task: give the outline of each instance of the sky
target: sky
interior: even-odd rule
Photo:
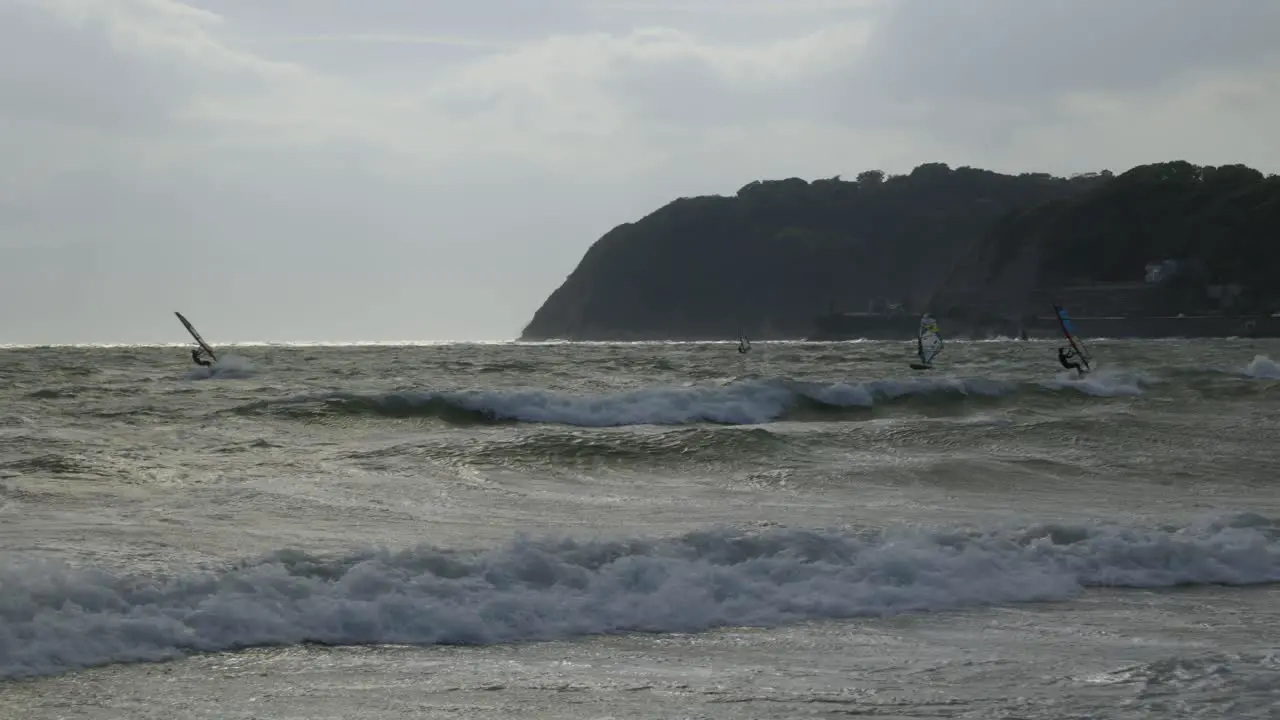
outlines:
[[[599,236],[680,196],[729,193],[756,179],[850,177],[867,168],[903,173],[924,162],[1065,174],[1182,158],[1198,164],[1244,163],[1267,172],[1280,172],[1280,42],[1280,3],[1232,0],[399,0],[0,0],[0,343],[186,342],[172,311],[182,310],[211,342],[513,339]]]

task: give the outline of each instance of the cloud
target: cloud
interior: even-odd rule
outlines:
[[[200,97],[216,95],[245,98],[269,94],[299,71],[220,44],[215,34],[219,17],[166,0],[121,0],[117,2],[78,2],[74,0],[19,0],[0,9],[0,86],[4,96],[0,124],[0,156],[7,168],[0,187],[31,186],[66,178],[69,173],[146,168],[188,157],[198,147],[191,134],[212,130],[186,120]]]
[[[941,4],[917,0],[903,0],[884,16],[843,96],[844,117],[850,124],[907,129],[916,137],[930,137],[952,150],[956,159],[1010,169],[1041,167],[1055,171],[1118,167],[1178,157],[1208,162],[1247,162],[1273,169],[1280,167],[1280,155],[1261,142],[1280,106],[1273,78],[1280,61],[1280,48],[1271,41],[1268,28],[1280,26],[1280,5],[1234,0],[1208,5],[1190,0],[1169,0],[1156,12],[1146,5],[1095,0],[1047,0],[1035,3],[999,0]],[[1235,127],[1229,136],[1212,129]]]
[[[1013,166],[1020,157],[1038,156],[1046,166],[1082,169],[1107,167],[1118,172],[1139,164],[1180,158],[1200,164],[1244,163],[1271,172],[1280,171],[1280,155],[1263,142],[1266,127],[1280,127],[1280,62],[1272,61],[1235,72],[1212,71],[1188,72],[1177,80],[1142,92],[1120,95],[1096,91],[1065,93],[1054,101],[1052,114],[1013,130],[1001,145],[1002,165]]]
[[[1223,0],[1209,4],[1195,0],[1167,0],[1157,5],[1105,0],[1041,0],[1031,3],[1014,0],[971,0],[961,3],[938,3],[927,0],[901,0],[879,28],[860,79],[863,84],[891,97],[957,101],[990,100],[1021,104],[1049,101],[1063,93],[1094,92],[1142,92],[1184,75],[1209,70],[1233,71],[1279,54],[1272,30],[1280,25],[1280,6],[1248,0]]]
[[[1280,170],[1280,151],[1270,139],[1280,118],[1279,58],[1265,31],[1280,25],[1280,7],[1261,2],[1168,0],[1157,13],[1138,3],[892,0],[678,0],[433,3],[329,0],[13,0],[0,6],[0,248],[17,248],[0,269],[0,300],[34,307],[22,325],[0,319],[0,339],[156,339],[170,336],[168,310],[179,299],[204,320],[260,337],[511,337],[598,235],[677,196],[732,191],[755,178],[848,175],[872,166],[899,172],[926,161],[1067,172],[1181,157],[1205,163],[1240,162]]]
[[[436,35],[421,35],[386,33],[349,33],[339,34],[300,36],[289,36],[277,38],[277,42],[286,43],[345,43],[365,45],[431,45],[452,46],[468,48],[490,48],[501,47],[498,43],[471,38]]]

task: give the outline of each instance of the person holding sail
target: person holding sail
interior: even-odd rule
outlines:
[[[1069,349],[1065,347],[1058,347],[1058,358],[1061,365],[1068,370],[1074,369],[1077,373],[1078,378],[1084,376],[1084,371],[1079,363],[1072,360],[1078,356],[1074,349]]]
[[[213,363],[217,362],[217,358],[213,350],[210,348],[187,318],[185,318],[179,311],[174,313],[196,342],[198,347],[191,350],[192,361],[197,365],[203,367],[211,367]]]
[[[1058,350],[1058,361],[1066,369],[1076,371],[1078,377],[1082,377],[1088,372],[1092,370],[1090,360],[1075,337],[1074,328],[1063,307],[1055,303],[1053,307],[1063,334],[1071,348],[1060,346]]]

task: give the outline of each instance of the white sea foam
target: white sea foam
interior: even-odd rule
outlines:
[[[1183,528],[1150,529],[1116,526],[1049,526],[968,532],[904,530],[860,533],[777,530],[754,534],[725,530],[698,532],[674,538],[621,541],[520,539],[493,549],[464,552],[422,546],[396,551],[370,551],[332,560],[292,550],[216,572],[178,571],[163,577],[6,560],[0,566],[0,678],[47,674],[107,663],[172,658],[191,652],[310,642],[331,643],[490,644],[632,631],[693,632],[728,625],[770,625],[800,620],[950,610],[976,605],[1064,599],[1090,586],[1148,588],[1201,583],[1250,584],[1280,581],[1280,541],[1273,521],[1247,515]]]
[[[302,394],[285,400],[253,404],[253,408],[271,407],[294,409],[318,408],[320,412],[346,411],[397,416],[464,413],[493,420],[564,424],[585,427],[604,427],[638,425],[675,425],[705,422],[740,425],[761,424],[808,413],[813,417],[823,417],[822,411],[868,409],[879,405],[915,399],[933,403],[960,402],[977,398],[999,398],[1023,392],[1074,391],[1100,397],[1141,395],[1143,380],[1135,374],[1109,370],[1077,380],[1073,375],[1040,382],[1027,383],[979,378],[939,377],[840,382],[833,383],[754,378],[725,383],[652,387],[601,394],[575,394],[536,388],[513,390],[425,391],[408,390],[385,393],[360,393],[341,391]]]
[[[1079,376],[1075,371],[1065,371],[1058,374],[1055,379],[1045,384],[1046,387],[1057,389],[1071,389],[1096,397],[1114,397],[1139,396],[1143,394],[1143,386],[1151,383],[1150,379],[1141,374],[1123,369],[1108,367]]]
[[[252,377],[256,374],[256,370],[250,360],[244,357],[232,354],[227,354],[218,358],[210,367],[196,366],[189,369],[183,379],[192,380],[245,379]]]
[[[1263,355],[1256,355],[1245,370],[1245,374],[1251,377],[1259,379],[1280,379],[1280,364],[1268,357]]]

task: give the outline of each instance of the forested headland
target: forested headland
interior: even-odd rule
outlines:
[[[521,339],[624,340],[733,338],[740,330],[759,338],[802,338],[811,331],[816,316],[833,311],[864,310],[875,300],[897,303],[912,313],[927,309],[956,316],[1026,313],[1034,290],[1058,285],[1140,281],[1151,260],[1190,259],[1193,270],[1161,289],[1161,303],[1190,309],[1203,297],[1205,284],[1228,283],[1242,286],[1237,312],[1274,307],[1280,295],[1280,179],[1242,165],[1202,166],[1176,161],[1139,166],[1118,175],[1105,171],[1062,178],[1043,173],[1003,174],[976,168],[927,163],[902,176],[869,169],[853,179],[752,181],[733,196],[681,197],[637,221],[620,225],[595,242],[572,272],[537,311]]]

